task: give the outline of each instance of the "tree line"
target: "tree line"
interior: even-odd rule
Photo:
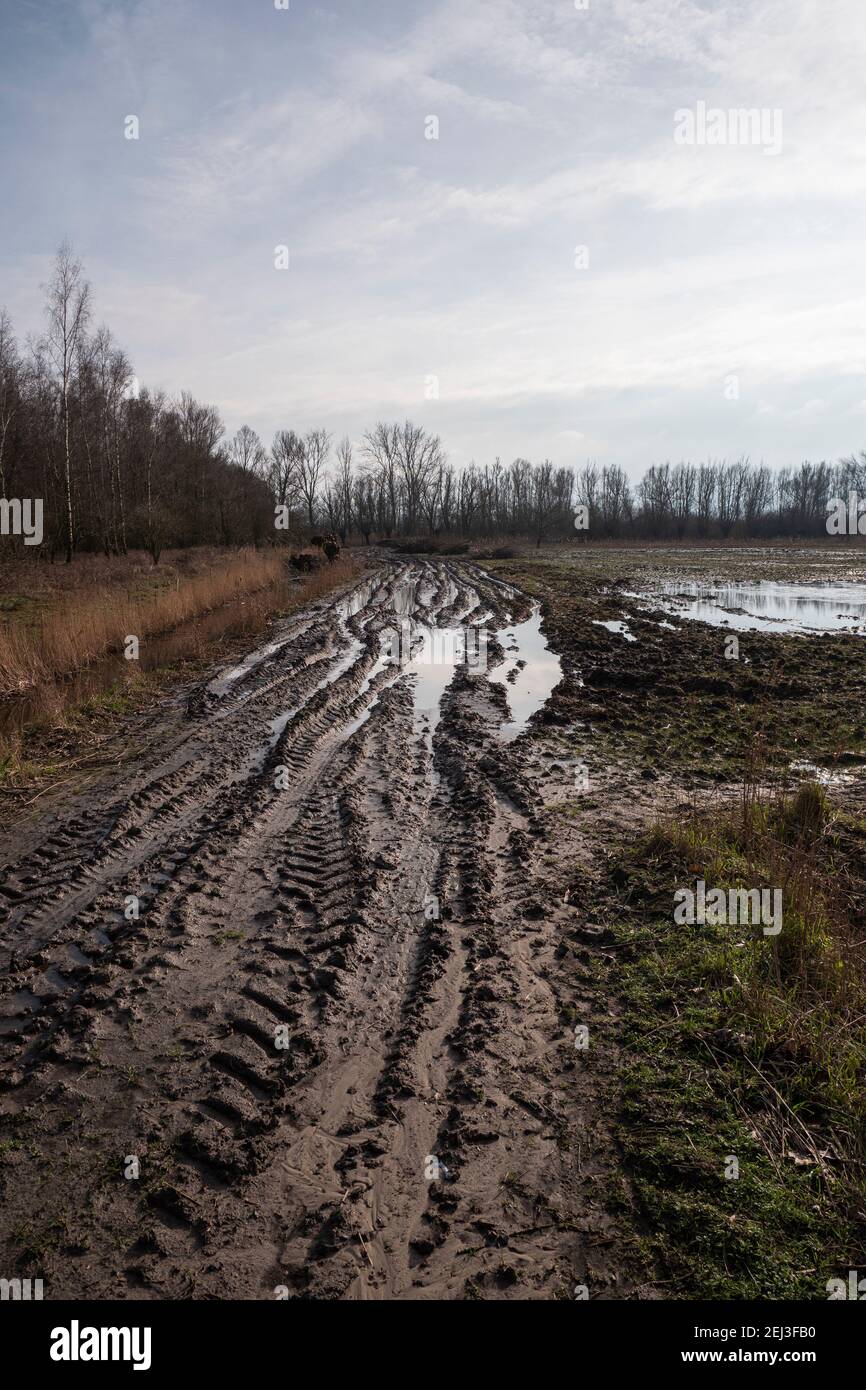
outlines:
[[[45,330],[20,348],[7,310],[0,308],[0,498],[41,497],[46,521],[44,545],[52,558],[60,553],[69,561],[77,550],[122,554],[133,548],[146,548],[156,561],[164,546],[259,543],[273,534],[273,508],[270,488],[249,461],[240,461],[221,442],[225,431],[217,408],[198,402],[188,391],[171,401],[164,392],[140,389],[128,357],[107,326],[93,324],[92,292],[80,262],[66,243],[58,251],[45,292]]]
[[[357,446],[345,437],[335,445],[327,429],[277,430],[269,447],[245,424],[228,440],[218,410],[183,391],[176,400],[138,385],[131,363],[106,326],[93,325],[91,290],[79,261],[66,243],[58,251],[45,292],[45,331],[19,348],[8,313],[0,309],[0,498],[39,497],[44,501],[48,553],[70,559],[77,550],[120,554],[143,547],[157,560],[163,548],[203,544],[257,544],[295,538],[326,528],[344,541],[428,537],[568,539],[603,538],[686,539],[822,535],[834,497],[866,496],[866,452],[841,460],[777,470],[747,460],[652,465],[634,485],[618,465],[571,467],[519,458],[457,469],[449,463],[440,437],[411,422],[376,424]]]

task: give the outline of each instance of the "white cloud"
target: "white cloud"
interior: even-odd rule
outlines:
[[[192,390],[221,405],[232,429],[246,419],[267,435],[279,424],[330,422],[357,435],[374,416],[410,410],[442,430],[453,457],[592,451],[638,467],[654,447],[672,454],[761,452],[775,462],[855,447],[866,373],[860,225],[866,181],[866,109],[861,94],[866,41],[859,0],[653,0],[608,0],[580,13],[566,0],[450,0],[410,9],[396,0],[337,11],[294,5],[288,15],[217,0],[82,0],[77,28],[69,8],[61,41],[32,13],[7,48],[11,102],[7,144],[18,156],[1,216],[8,299],[23,331],[38,324],[38,292],[30,277],[66,232],[86,256],[100,311],[129,348],[142,381]],[[771,159],[758,148],[677,147],[673,140],[674,111],[702,100],[712,105],[782,108],[785,150]],[[143,117],[139,146],[124,146],[118,123],[130,109]],[[273,247],[289,243],[293,268],[274,272]],[[424,377],[440,376],[441,401],[424,401]],[[440,116],[440,140],[424,140],[424,117]],[[726,402],[721,384],[734,371],[741,398]],[[589,246],[589,270],[573,269],[575,245]]]

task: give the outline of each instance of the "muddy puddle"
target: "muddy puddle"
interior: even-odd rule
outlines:
[[[685,619],[700,621],[715,626],[747,631],[783,632],[804,635],[839,632],[866,637],[866,584],[832,582],[804,584],[769,581],[710,585],[678,582],[664,583],[651,592],[630,593],[625,596]]]
[[[442,700],[458,669],[465,664],[470,671],[478,672],[486,669],[487,632],[483,629],[462,627],[437,627],[422,623],[415,626],[415,654],[406,666],[406,672],[411,678],[416,717],[424,721],[432,735],[440,721]]]
[[[805,760],[795,760],[788,764],[788,770],[798,780],[810,780],[828,788],[849,786],[862,781],[866,768],[861,764],[853,766],[824,765]]]
[[[508,743],[525,730],[532,715],[544,705],[562,676],[559,658],[550,650],[541,631],[541,612],[536,604],[525,621],[501,623],[472,587],[458,586],[451,578],[438,590],[428,576],[410,571],[392,585],[382,585],[380,577],[361,584],[334,606],[345,648],[315,688],[317,692],[339,680],[359,657],[368,639],[377,656],[367,672],[360,695],[383,687],[380,676],[391,671],[395,680],[408,677],[413,696],[416,726],[429,744],[441,719],[442,701],[459,669],[482,675],[505,688],[510,717],[502,721],[498,736]],[[291,640],[283,638],[247,658],[242,665],[227,669],[210,687],[214,694],[223,694]],[[380,699],[377,692],[365,710],[345,728],[348,737],[367,720]],[[297,711],[292,708],[280,714],[271,726],[274,743]],[[518,593],[502,585],[503,597],[521,603]]]
[[[627,641],[632,642],[637,640],[630,630],[627,623],[621,620],[593,620],[593,625],[601,627],[610,632],[621,635]]]
[[[510,742],[525,730],[532,715],[544,705],[561,677],[560,659],[550,650],[541,631],[541,612],[536,604],[527,620],[497,627],[491,611],[480,609],[477,594],[471,591],[455,615],[458,593],[453,583],[448,586],[439,613],[452,615],[439,621],[432,615],[433,594],[410,580],[396,588],[391,605],[401,624],[385,638],[389,659],[400,664],[411,680],[416,717],[431,737],[439,723],[443,698],[459,669],[465,668],[472,674],[486,674],[489,681],[505,687],[510,716],[499,727],[501,741]],[[500,648],[505,660],[499,661]]]
[[[498,630],[497,637],[506,654],[505,664],[490,671],[490,681],[504,684],[512,719],[501,726],[500,737],[507,742],[511,741],[525,730],[531,717],[544,706],[562,675],[560,658],[551,651],[541,630],[541,610],[536,605],[529,619],[522,623]]]

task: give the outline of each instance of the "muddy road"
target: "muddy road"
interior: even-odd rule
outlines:
[[[593,1186],[616,1158],[595,1129],[592,1072],[581,1068],[563,1006],[574,998],[558,976],[563,916],[537,872],[545,850],[530,719],[560,678],[557,658],[546,649],[537,607],[518,591],[463,563],[386,561],[349,591],[286,620],[267,646],[187,692],[185,714],[153,752],[6,845],[2,895],[0,1033],[2,1132],[2,1268],[43,1278],[48,1298],[571,1298],[574,1284],[593,1275],[621,1295],[608,1264],[611,1235]]]

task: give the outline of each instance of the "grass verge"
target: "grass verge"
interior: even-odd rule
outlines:
[[[625,1004],[620,1139],[648,1227],[647,1252],[668,1271],[672,1296],[700,1298],[827,1298],[827,1281],[861,1265],[866,1227],[866,1097],[866,962],[861,895],[866,877],[866,829],[861,820],[831,809],[821,788],[807,783],[794,794],[764,794],[756,782],[745,784],[738,804],[694,816],[687,824],[660,824],[642,838],[615,873],[621,898],[641,902],[641,915],[625,912],[616,928],[619,985]],[[698,880],[723,889],[766,885],[782,891],[783,919],[778,937],[747,925],[678,925],[673,921],[674,891]]]
[[[38,620],[9,626],[0,635],[0,670],[19,683],[19,695],[0,703],[0,792],[41,791],[59,775],[86,766],[101,764],[103,746],[125,728],[125,722],[167,691],[178,678],[188,678],[263,633],[269,621],[305,605],[351,581],[358,574],[355,559],[346,553],[334,563],[294,579],[281,552],[241,551],[183,579],[177,572],[168,588],[161,576],[157,590],[145,587],[133,598],[90,586],[53,596]],[[126,662],[117,650],[129,632],[142,638],[140,661]]]
[[[66,593],[29,623],[7,623],[0,631],[0,694],[10,695],[49,680],[63,678],[122,646],[128,633],[141,639],[166,632],[245,595],[276,589],[286,583],[286,561],[282,551],[238,550],[231,557],[200,574],[153,591],[141,593],[123,587],[85,586],[81,591]]]

